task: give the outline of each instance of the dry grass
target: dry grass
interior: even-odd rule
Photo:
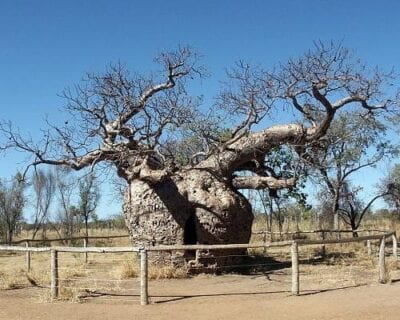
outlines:
[[[59,296],[59,300],[64,301],[74,302],[77,303],[82,302],[82,294],[79,289],[75,288],[65,288],[61,287],[60,289]]]
[[[167,279],[188,278],[188,273],[186,267],[176,267],[171,265],[157,264],[150,264],[148,274],[149,279],[153,280],[163,279]],[[135,278],[140,275],[140,271],[138,266],[138,262],[124,262],[118,271],[120,279],[126,279]]]
[[[186,268],[182,267],[175,267],[171,265],[150,265],[149,272],[149,279],[170,279],[175,278],[173,279],[182,278],[186,278],[188,277],[188,273]]]
[[[29,286],[44,287],[49,286],[50,282],[49,272],[37,271],[38,270],[27,272],[23,269],[17,269],[17,270],[5,272],[0,272],[0,289],[6,290],[11,289],[16,289]]]
[[[11,289],[16,289],[22,287],[26,281],[25,276],[25,274],[21,272],[21,270],[12,273],[0,272],[0,289],[6,290]]]
[[[122,279],[126,279],[135,278],[139,276],[140,272],[139,268],[137,263],[127,261],[125,262],[124,262],[117,272],[119,273],[119,278]]]
[[[398,259],[391,259],[386,265],[386,274],[385,278],[387,281],[388,282],[392,282],[393,280],[397,280],[397,278],[399,275],[400,265]]]
[[[41,254],[36,255],[32,261],[39,264],[42,267],[33,269],[28,273],[25,267],[25,254],[15,253],[2,253],[0,257],[0,289],[6,290],[20,288],[30,286],[38,286],[40,287],[49,285],[49,265],[45,268],[45,264],[46,258]]]

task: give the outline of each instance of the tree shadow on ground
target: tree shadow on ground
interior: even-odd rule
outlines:
[[[274,272],[291,268],[291,256],[273,256],[266,254],[248,254],[250,255],[236,256],[232,256],[232,259],[226,260],[219,265],[191,270],[189,270],[189,276],[193,276],[204,273],[219,275],[228,274],[251,275],[267,275]],[[341,264],[343,260],[356,258],[356,254],[352,252],[347,253],[330,253],[323,256],[319,253],[314,254],[306,257],[300,257],[299,262],[300,265],[330,265]]]
[[[205,297],[218,297],[241,296],[253,296],[260,295],[283,294],[287,294],[287,296],[292,296],[291,291],[289,290],[277,290],[273,291],[253,292],[241,292],[221,293],[205,294],[183,295],[155,295],[150,297],[155,298],[168,298],[160,301],[156,301],[153,303],[158,304],[166,303],[188,299],[200,298]],[[359,287],[365,285],[352,285],[348,286],[344,286],[335,288],[326,289],[310,290],[304,290],[297,296],[305,296],[312,295],[329,292]]]
[[[277,258],[265,255],[250,255],[242,257],[241,262],[236,265],[232,266],[226,266],[222,267],[222,271],[218,272],[223,274],[236,273],[246,275],[257,274],[262,273],[267,271],[268,272],[291,268],[292,261],[285,258]],[[337,261],[341,259],[348,258],[355,258],[355,253],[332,253],[324,256],[316,255],[312,257],[302,258],[299,259],[299,265],[317,265],[322,264],[333,265]]]
[[[238,292],[218,293],[196,294],[168,295],[170,294],[162,295],[152,295],[150,296],[154,304],[159,304],[168,303],[190,299],[203,298],[239,296],[257,296],[261,295],[282,294],[287,294],[284,296],[291,296],[290,290],[276,290],[274,291],[250,292]],[[80,299],[87,300],[105,297],[134,298],[140,299],[140,295],[136,294],[122,294],[105,292],[97,291],[87,292],[85,296],[81,296]],[[366,285],[351,285],[328,289],[308,290],[303,290],[298,296],[306,296],[335,291],[365,286]],[[137,300],[136,299],[131,301],[133,302]],[[116,298],[115,300],[117,303],[118,301]]]

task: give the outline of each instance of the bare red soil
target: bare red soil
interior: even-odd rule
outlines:
[[[294,319],[298,320],[355,319],[400,319],[400,282],[395,281],[390,284],[348,285],[325,289],[313,289],[313,286],[304,287],[301,296],[291,296],[286,281],[280,282],[279,278],[273,279],[263,276],[236,276],[232,275],[219,277],[197,277],[192,279],[170,280],[159,280],[150,282],[151,304],[147,306],[140,306],[138,302],[128,301],[138,299],[135,295],[125,297],[105,296],[91,298],[82,303],[60,302],[55,303],[43,302],[46,289],[28,288],[0,291],[0,319],[9,320],[43,320],[58,319],[79,320],[88,319],[92,320],[159,319],[179,320],[212,319]]]

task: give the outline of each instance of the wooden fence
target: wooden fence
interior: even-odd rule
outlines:
[[[36,243],[44,243],[48,242],[49,243],[54,242],[71,241],[80,240],[87,241],[85,240],[106,239],[110,239],[125,238],[129,238],[129,235],[114,235],[112,236],[90,236],[86,237],[86,236],[71,237],[47,239],[31,239],[27,238],[18,240],[11,243],[9,244]],[[5,244],[7,243],[3,243],[1,244]]]
[[[0,251],[26,252],[26,260],[28,271],[30,268],[30,252],[50,252],[51,261],[50,265],[51,273],[51,286],[50,284],[51,297],[54,301],[58,298],[60,289],[58,273],[58,252],[86,253],[113,253],[134,252],[139,253],[140,259],[140,300],[142,305],[146,305],[149,303],[148,280],[148,252],[200,250],[221,250],[244,249],[266,248],[281,247],[291,247],[291,271],[292,275],[291,286],[291,291],[293,295],[299,295],[300,291],[299,266],[299,246],[320,245],[325,249],[325,245],[330,244],[339,244],[355,242],[367,242],[368,250],[369,254],[371,241],[380,240],[379,251],[379,283],[386,283],[385,244],[389,238],[392,242],[393,256],[397,258],[397,238],[395,232],[384,232],[379,230],[380,234],[338,239],[322,239],[318,240],[298,239],[287,241],[281,241],[265,243],[243,244],[207,245],[171,245],[167,246],[131,247],[30,247],[29,244],[25,246],[20,246],[0,245]],[[60,239],[54,239],[50,241],[60,241]],[[327,232],[332,232],[332,230],[324,230]],[[28,240],[20,240],[21,243]],[[84,237],[79,237],[79,239],[84,239]],[[322,232],[318,230],[314,232]]]
[[[387,233],[387,230],[371,229],[361,229],[353,231],[351,230],[347,230],[315,229],[317,230],[294,231],[279,233],[281,232],[274,232],[259,230],[252,231],[252,235],[291,235],[293,236],[307,234],[320,234],[323,241],[324,239],[323,235],[329,233],[333,234],[350,233],[356,232],[359,233],[366,233],[371,234],[372,232],[381,233]],[[81,236],[58,238],[38,239],[34,239],[26,238],[17,240],[10,243],[0,243],[0,245],[4,245],[8,244],[12,245],[21,244],[27,244],[28,246],[32,243],[47,243],[69,241],[73,241],[82,240],[85,247],[85,242],[90,240],[107,239],[129,238],[130,237],[127,233],[126,235],[95,236]],[[265,241],[268,242],[268,239]]]
[[[8,244],[11,245],[25,244],[25,248],[29,248],[31,243],[47,243],[58,242],[83,240],[83,248],[87,248],[89,240],[97,240],[112,239],[125,238],[129,238],[129,235],[115,235],[111,236],[90,236],[86,237],[86,236],[71,237],[47,239],[27,239],[29,238],[21,239]],[[32,251],[26,250],[26,262],[27,270],[30,271],[31,267],[31,263],[30,252]],[[89,261],[88,260],[88,252],[85,252],[85,262]],[[0,245],[4,245],[4,243],[0,243]]]

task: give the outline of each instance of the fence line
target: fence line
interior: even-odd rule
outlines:
[[[375,232],[386,233],[390,231],[388,230],[376,229],[359,229],[355,230],[331,229],[317,229],[315,230],[310,230],[300,231],[302,230],[296,231],[282,232],[276,231],[270,232],[272,231],[262,230],[252,231],[252,234],[279,234],[277,235],[284,234],[288,234],[286,235],[295,234],[309,234],[325,232],[328,233],[352,233],[357,232],[355,233],[366,232]]]
[[[62,238],[44,239],[31,239],[27,238],[14,241],[7,244],[19,244],[29,242],[27,243],[36,242],[54,242],[67,241],[82,240],[86,241],[86,239],[88,240],[103,239],[112,239],[123,238],[127,238],[130,236],[128,235],[114,235],[112,236],[91,236],[85,237],[87,236],[69,237]]]
[[[297,296],[300,292],[299,269],[299,246],[318,245],[335,244],[376,240],[380,240],[379,253],[379,282],[383,284],[386,280],[385,249],[385,244],[388,239],[392,239],[393,256],[397,257],[397,238],[395,232],[388,232],[378,235],[371,235],[344,239],[306,240],[301,239],[297,240],[273,242],[258,244],[236,244],[214,245],[186,245],[164,246],[138,247],[84,247],[80,248],[76,247],[48,247],[38,248],[26,246],[10,246],[0,245],[0,251],[35,252],[43,252],[50,251],[51,255],[51,283],[50,290],[52,299],[57,300],[60,291],[59,272],[59,252],[82,253],[115,253],[134,252],[139,253],[140,259],[140,301],[143,306],[149,304],[148,281],[148,252],[161,251],[211,250],[245,249],[258,248],[285,247],[291,246],[292,294]],[[26,263],[30,270],[30,261]]]
[[[385,233],[389,232],[388,230],[372,229],[345,230],[340,229],[317,229],[313,230],[282,232],[282,233],[274,231],[275,232],[259,230],[253,231],[252,230],[252,234],[257,235],[263,234],[292,235],[307,234],[330,233],[351,233],[358,232],[356,233],[369,232],[377,232],[385,234]],[[113,235],[109,236],[84,236],[68,237],[60,238],[38,239],[30,239],[28,238],[22,239],[8,243],[0,243],[1,245],[9,244],[7,245],[20,244],[25,243],[26,244],[38,242],[55,242],[66,241],[83,240],[84,242],[92,240],[101,239],[108,239],[129,238],[129,235]]]
[[[59,252],[82,253],[115,253],[134,252],[138,252],[140,248],[138,247],[79,247],[64,247],[60,246],[52,247],[42,247],[38,248],[34,247],[11,246],[5,245],[0,245],[0,251],[12,251],[35,252],[44,252],[53,250],[57,250]]]

